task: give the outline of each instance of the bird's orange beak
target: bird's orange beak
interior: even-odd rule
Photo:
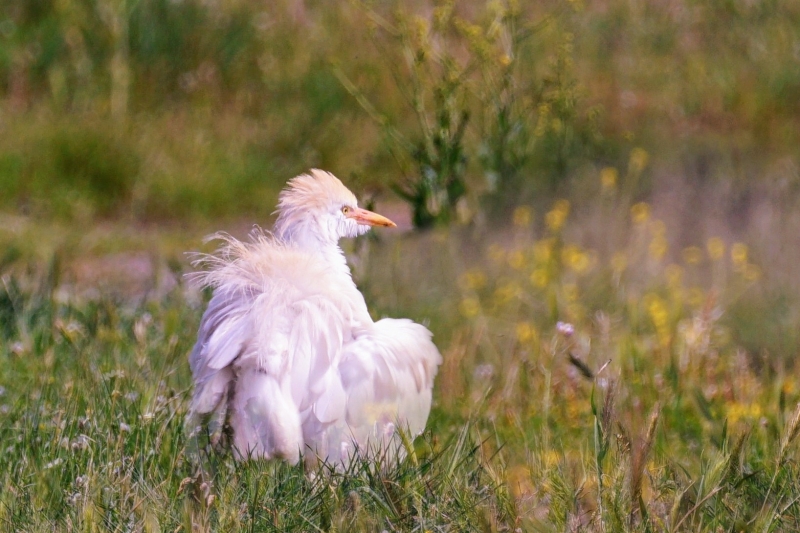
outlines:
[[[388,227],[396,227],[396,224],[387,218],[371,211],[359,208],[354,208],[346,214],[346,217],[351,218],[361,225],[379,226]]]

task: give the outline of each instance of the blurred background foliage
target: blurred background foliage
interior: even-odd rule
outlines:
[[[417,226],[487,214],[507,219],[514,205],[556,195],[591,196],[600,168],[625,168],[632,149],[639,148],[651,155],[648,172],[620,173],[621,185],[633,196],[650,195],[671,174],[681,174],[689,186],[720,180],[734,184],[741,204],[756,180],[774,180],[796,188],[800,98],[800,9],[794,2],[650,2],[592,1],[413,3],[332,3],[291,0],[272,2],[169,0],[21,0],[0,6],[0,183],[3,208],[42,216],[85,217],[125,216],[141,221],[266,215],[286,178],[312,166],[327,168],[364,188],[379,191],[392,187],[411,204]]]

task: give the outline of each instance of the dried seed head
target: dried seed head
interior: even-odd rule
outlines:
[[[621,453],[626,454],[630,453],[631,449],[631,442],[627,431],[621,422],[617,421],[617,428],[618,430],[616,436],[617,444]]]
[[[646,447],[646,451],[649,453],[651,447],[654,440],[658,422],[660,417],[660,403],[656,402],[651,412],[649,421],[648,428],[643,445]]]
[[[657,401],[651,412],[646,433],[638,448],[632,457],[631,476],[631,494],[634,501],[642,505],[641,497],[642,483],[646,462],[654,440],[658,422],[660,415],[660,405]],[[633,523],[636,510],[634,509],[631,514],[631,525]],[[639,507],[639,512],[644,515],[645,509]]]
[[[601,418],[601,424],[603,432],[604,445],[607,446],[610,439],[611,431],[611,426],[614,415],[616,387],[615,381],[609,381],[608,387],[606,393]]]
[[[779,457],[779,463],[782,463],[785,457],[788,448],[800,433],[800,403],[798,403],[793,414],[786,427],[781,443]]]
[[[740,435],[736,441],[732,449],[728,460],[728,464],[726,470],[725,476],[732,484],[734,475],[738,473],[740,458],[744,443],[749,434],[746,430],[745,432]]]

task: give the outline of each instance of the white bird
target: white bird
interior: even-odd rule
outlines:
[[[372,320],[364,299],[354,283],[338,240],[363,234],[372,226],[396,226],[389,219],[358,207],[356,198],[333,174],[315,169],[290,180],[279,196],[278,217],[272,233],[256,230],[247,243],[222,234],[225,244],[216,255],[203,257],[208,270],[195,274],[201,283],[215,290],[205,313],[190,360],[195,386],[189,417],[192,431],[201,431],[201,420],[208,416],[219,425],[229,424],[236,458],[279,458],[295,464],[303,454],[312,465],[317,458],[344,465],[357,453],[387,448],[397,441],[398,423],[414,437],[423,431],[430,411],[433,382],[442,359],[426,328],[407,319]]]

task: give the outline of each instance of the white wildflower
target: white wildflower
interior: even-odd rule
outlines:
[[[491,379],[494,374],[494,368],[492,364],[481,364],[476,367],[474,371],[474,376],[476,379],[487,380]]]
[[[124,395],[124,398],[129,401],[132,402],[136,401],[139,397],[139,393],[135,391],[130,391]]]
[[[63,463],[63,459],[59,457],[50,462],[49,462],[45,465],[44,469],[47,470],[51,469]]]
[[[559,321],[556,325],[556,329],[558,333],[566,337],[569,337],[573,335],[575,330],[573,325],[569,323]]]
[[[89,446],[90,440],[88,436],[81,434],[71,443],[72,452],[76,452],[86,450]]]

